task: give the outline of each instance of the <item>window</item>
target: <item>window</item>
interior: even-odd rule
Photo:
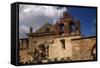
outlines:
[[[60,41],[62,44],[62,48],[65,49],[65,39],[61,39]]]
[[[64,24],[59,24],[60,28],[60,31],[63,32],[64,32]]]
[[[71,32],[75,32],[76,28],[75,30],[75,25],[70,25],[70,30]]]

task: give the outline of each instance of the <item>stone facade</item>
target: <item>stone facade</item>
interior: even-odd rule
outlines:
[[[35,32],[33,34],[33,30],[30,26],[30,32],[26,35],[29,37],[25,39],[23,38],[24,39],[19,39],[19,49],[20,63],[24,63],[22,64],[29,63],[39,63],[39,62],[43,63],[56,62],[56,61],[58,62],[63,61],[61,62],[66,61],[66,62],[70,61],[91,60],[95,60],[96,58],[96,38],[95,36],[91,37],[82,37],[81,35],[80,28],[80,24],[79,20],[74,20],[73,17],[72,17],[66,12],[63,13],[63,18],[59,19],[56,23],[56,24],[53,25],[49,24],[48,23]],[[24,59],[21,59],[21,56],[22,58],[24,54],[25,55]]]
[[[84,37],[86,38],[73,39],[72,38],[73,47],[72,51],[73,49],[73,60],[92,60],[96,58],[93,58],[92,51],[93,53],[92,49],[93,51],[94,46],[97,46],[95,45],[96,41],[96,38],[94,37]],[[96,53],[95,52],[95,54],[96,54]]]

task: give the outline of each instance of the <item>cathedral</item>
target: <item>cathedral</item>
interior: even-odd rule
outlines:
[[[85,37],[81,36],[81,29],[80,31],[81,27],[80,24],[81,24],[79,20],[75,20],[69,13],[65,11],[64,13],[63,11],[63,17],[56,21],[56,23],[52,25],[53,24],[47,23],[38,29],[37,31],[33,32],[34,29],[31,27],[30,26],[29,33],[26,34],[28,38],[25,38],[19,39],[19,63],[24,64],[44,63],[59,62],[65,62],[82,61],[95,60],[97,59],[96,52],[96,36]]]

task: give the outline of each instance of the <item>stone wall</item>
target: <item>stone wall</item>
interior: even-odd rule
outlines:
[[[61,37],[57,37],[53,39],[55,41],[53,43],[49,45],[49,59],[50,59],[54,60],[55,58],[59,60],[63,59],[66,60],[67,60],[68,56],[71,60],[72,59],[73,53],[72,51],[73,45],[71,41],[72,38],[80,38],[80,36],[74,36],[70,37],[72,36],[66,37],[68,36],[64,37],[63,36]],[[65,47],[62,43],[61,40],[64,40],[65,42]],[[64,47],[63,48],[63,46],[64,46]]]
[[[47,47],[48,45],[48,49],[46,48],[45,52],[44,52],[46,56],[44,57],[46,58],[52,60],[50,61],[54,61],[55,59],[59,61],[63,60],[62,59],[66,61],[69,59],[72,61],[89,60],[93,60],[93,55],[91,55],[91,51],[93,50],[93,46],[94,46],[96,42],[96,38],[95,37],[91,38],[83,38],[79,35],[75,36],[55,36],[51,35],[51,36],[38,37],[34,37],[30,39],[29,38],[29,42],[28,49],[29,47],[28,52],[28,54],[32,56],[33,57],[34,57],[35,49],[39,50],[38,46],[39,47],[40,45],[44,45],[42,46]],[[20,39],[20,45],[21,49],[23,46],[25,49],[26,44],[24,39],[23,43],[23,45],[21,40]],[[29,50],[30,48],[31,50],[31,51]]]
[[[92,49],[96,42],[96,38],[83,38],[85,39],[81,39],[73,40],[73,60],[93,60],[93,56],[91,54]]]

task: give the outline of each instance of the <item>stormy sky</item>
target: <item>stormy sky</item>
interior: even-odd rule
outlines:
[[[25,5],[21,4],[23,5],[20,4],[19,9],[19,38],[25,38],[27,37],[26,34],[27,33],[29,32],[29,28],[32,27],[33,27],[33,32],[34,32],[46,23],[50,23],[52,24],[56,23],[57,20],[62,17],[63,12],[66,11],[70,12],[71,15],[77,19],[79,19],[81,23],[81,27],[83,28],[81,28],[83,35],[95,35],[95,25],[96,15],[95,17],[96,13],[96,10],[94,9],[85,8],[71,7],[66,7],[52,6],[32,5]],[[86,26],[85,28],[83,27]],[[86,25],[87,23],[87,27]]]

